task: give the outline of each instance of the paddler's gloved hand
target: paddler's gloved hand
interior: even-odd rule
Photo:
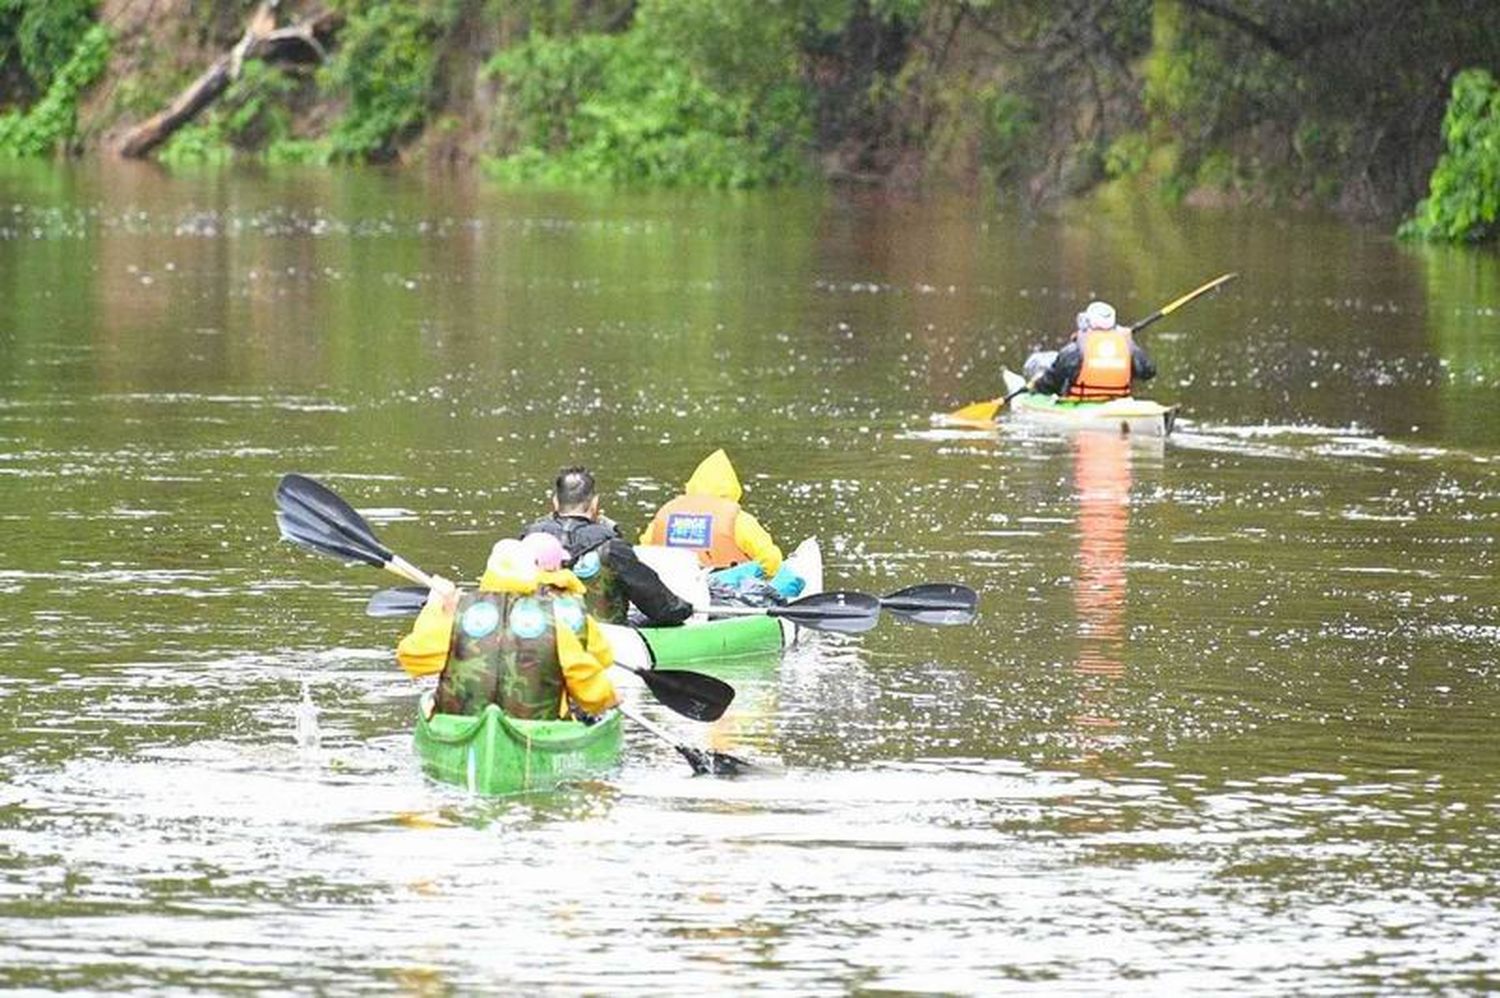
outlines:
[[[458,590],[455,584],[443,577],[435,575],[431,577],[431,585],[426,603],[430,606],[440,607],[444,612],[451,613],[455,611],[458,598]]]
[[[719,570],[711,573],[708,577],[711,586],[715,584],[731,589],[741,588],[763,577],[763,572],[758,562],[750,561],[736,566]]]

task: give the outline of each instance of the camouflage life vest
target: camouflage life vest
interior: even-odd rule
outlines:
[[[569,553],[570,559],[568,566],[586,587],[584,602],[587,611],[598,621],[617,624],[626,624],[629,607],[629,596],[623,582],[612,569],[607,554],[608,544],[622,542],[612,527],[576,516],[554,516],[535,522],[527,528],[526,533],[541,532],[556,537]]]
[[[435,700],[437,712],[477,716],[490,702],[498,705],[509,716],[522,719],[551,719],[562,715],[566,708],[564,680],[557,650],[554,613],[580,636],[586,626],[582,601],[546,587],[527,595],[470,591],[461,595],[456,609],[448,659],[439,680]]]

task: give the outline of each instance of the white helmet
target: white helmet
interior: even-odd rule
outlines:
[[[1106,330],[1114,328],[1116,324],[1116,313],[1114,308],[1106,302],[1100,301],[1093,301],[1087,307],[1084,314],[1087,318],[1090,326],[1095,329]]]

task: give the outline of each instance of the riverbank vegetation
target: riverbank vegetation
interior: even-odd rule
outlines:
[[[171,163],[254,157],[272,161],[471,163],[504,180],[732,187],[792,183],[819,178],[913,188],[956,185],[1032,204],[1115,184],[1189,202],[1316,206],[1367,219],[1412,217],[1404,232],[1447,240],[1494,240],[1500,152],[1493,70],[1500,67],[1500,23],[1489,0],[1085,0],[1064,6],[1037,0],[330,0],[264,6],[248,0],[0,0],[0,152],[14,156],[117,149],[122,135],[187,92],[211,62],[253,40],[256,17],[286,25],[317,15],[337,19],[313,58],[233,60],[231,78],[151,153]]]

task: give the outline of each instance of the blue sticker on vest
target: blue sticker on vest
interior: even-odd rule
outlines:
[[[517,601],[512,608],[509,619],[509,627],[513,634],[524,639],[533,639],[541,636],[547,629],[546,615],[538,601],[527,596]]]
[[[476,602],[467,608],[463,615],[461,626],[464,633],[472,639],[481,639],[494,631],[499,623],[500,616],[499,609],[491,602]]]
[[[580,557],[573,567],[574,575],[581,580],[591,579],[599,573],[601,566],[599,555],[597,551],[591,551]]]
[[[555,600],[554,607],[559,619],[571,630],[576,634],[581,634],[584,628],[585,620],[584,608],[580,601],[572,597],[562,597]]]
[[[667,517],[665,545],[671,547],[686,547],[700,549],[709,548],[712,533],[713,515],[706,513],[674,513]]]

